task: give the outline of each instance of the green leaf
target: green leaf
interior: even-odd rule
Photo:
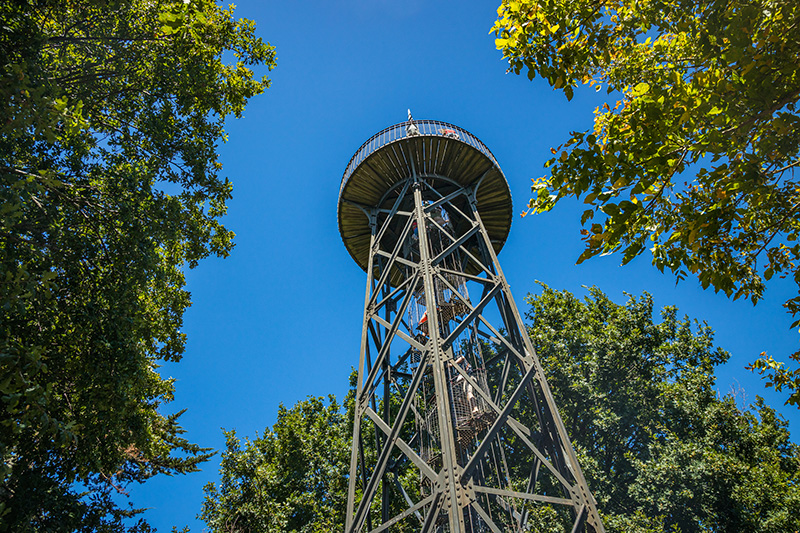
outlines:
[[[639,97],[650,91],[650,85],[645,82],[640,82],[635,86],[631,92],[632,96]]]

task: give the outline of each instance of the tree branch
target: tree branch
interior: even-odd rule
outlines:
[[[771,115],[793,101],[797,100],[800,95],[800,86],[798,89],[787,94],[768,109],[763,110],[753,117],[736,126],[732,126],[720,132],[724,135],[750,128],[759,120]]]
[[[756,262],[758,255],[764,251],[769,244],[780,231],[783,225],[789,218],[800,206],[800,202],[796,202],[781,219],[780,221],[770,225],[763,229],[761,233],[768,231],[773,228],[774,228],[770,236],[754,254],[750,254],[750,261]]]
[[[777,173],[781,173],[787,170],[796,166],[800,165],[800,160],[798,160],[782,168],[770,171],[765,175],[770,176]]]
[[[685,158],[689,151],[689,148],[684,148],[680,158],[673,167],[670,172],[668,176],[665,177],[661,186],[654,197],[643,210],[645,214],[654,204],[663,193],[666,187],[671,181],[671,180],[678,168],[683,162]]]

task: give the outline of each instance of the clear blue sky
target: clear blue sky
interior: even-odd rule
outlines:
[[[235,14],[255,20],[260,36],[277,47],[278,66],[271,74],[273,87],[249,104],[243,119],[228,124],[229,142],[221,147],[224,172],[234,183],[234,196],[224,223],[236,233],[236,247],[228,260],[209,259],[187,275],[193,303],[184,319],[189,343],[182,363],[165,365],[161,373],[177,378],[175,400],[167,409],[189,408],[182,421],[190,441],[219,449],[225,447],[221,428],[235,429],[243,438],[274,424],[279,403],[289,406],[310,395],[345,394],[350,367],[357,363],[366,277],[347,254],[338,234],[336,207],[340,177],[351,155],[373,133],[405,119],[409,107],[416,117],[449,121],[474,133],[494,152],[510,183],[517,213],[522,212],[530,195],[530,179],[544,175],[543,163],[572,130],[590,127],[593,109],[602,102],[592,89],[579,89],[571,103],[543,82],[509,74],[489,32],[497,14],[494,2],[405,0],[273,1],[242,0]],[[526,293],[537,290],[536,280],[583,295],[585,286],[597,285],[619,304],[646,290],[653,295],[656,306],[677,305],[680,313],[705,320],[716,330],[716,343],[731,353],[731,362],[718,371],[718,387],[722,394],[741,386],[748,402],[761,394],[789,420],[794,431],[800,431],[800,414],[743,367],[763,351],[780,357],[797,350],[798,335],[789,329],[790,318],[779,305],[791,295],[791,284],[773,284],[758,307],[701,289],[694,279],[676,285],[673,277],[659,273],[644,256],[621,268],[619,257],[609,256],[574,265],[581,250],[579,217],[583,206],[575,203],[538,217],[514,218],[508,242],[499,257],[520,306]],[[188,525],[201,532],[204,524],[194,518],[200,512],[203,484],[218,480],[218,456],[193,475],[152,480],[131,491],[134,505],[150,508],[145,515],[161,532]]]

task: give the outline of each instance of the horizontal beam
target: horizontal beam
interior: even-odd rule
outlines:
[[[575,502],[569,499],[521,492],[484,486],[474,485],[474,491],[480,493],[491,494],[505,497],[523,499],[533,501],[537,501],[554,504],[575,507]]]

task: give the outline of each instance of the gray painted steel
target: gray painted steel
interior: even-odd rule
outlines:
[[[536,355],[497,258],[511,226],[511,199],[508,185],[493,155],[478,139],[464,129],[438,121],[408,121],[376,134],[356,152],[346,169],[340,189],[339,226],[347,250],[368,275],[358,372],[348,493],[346,531],[502,532],[529,531],[531,512],[549,504],[572,531],[605,531]]]

